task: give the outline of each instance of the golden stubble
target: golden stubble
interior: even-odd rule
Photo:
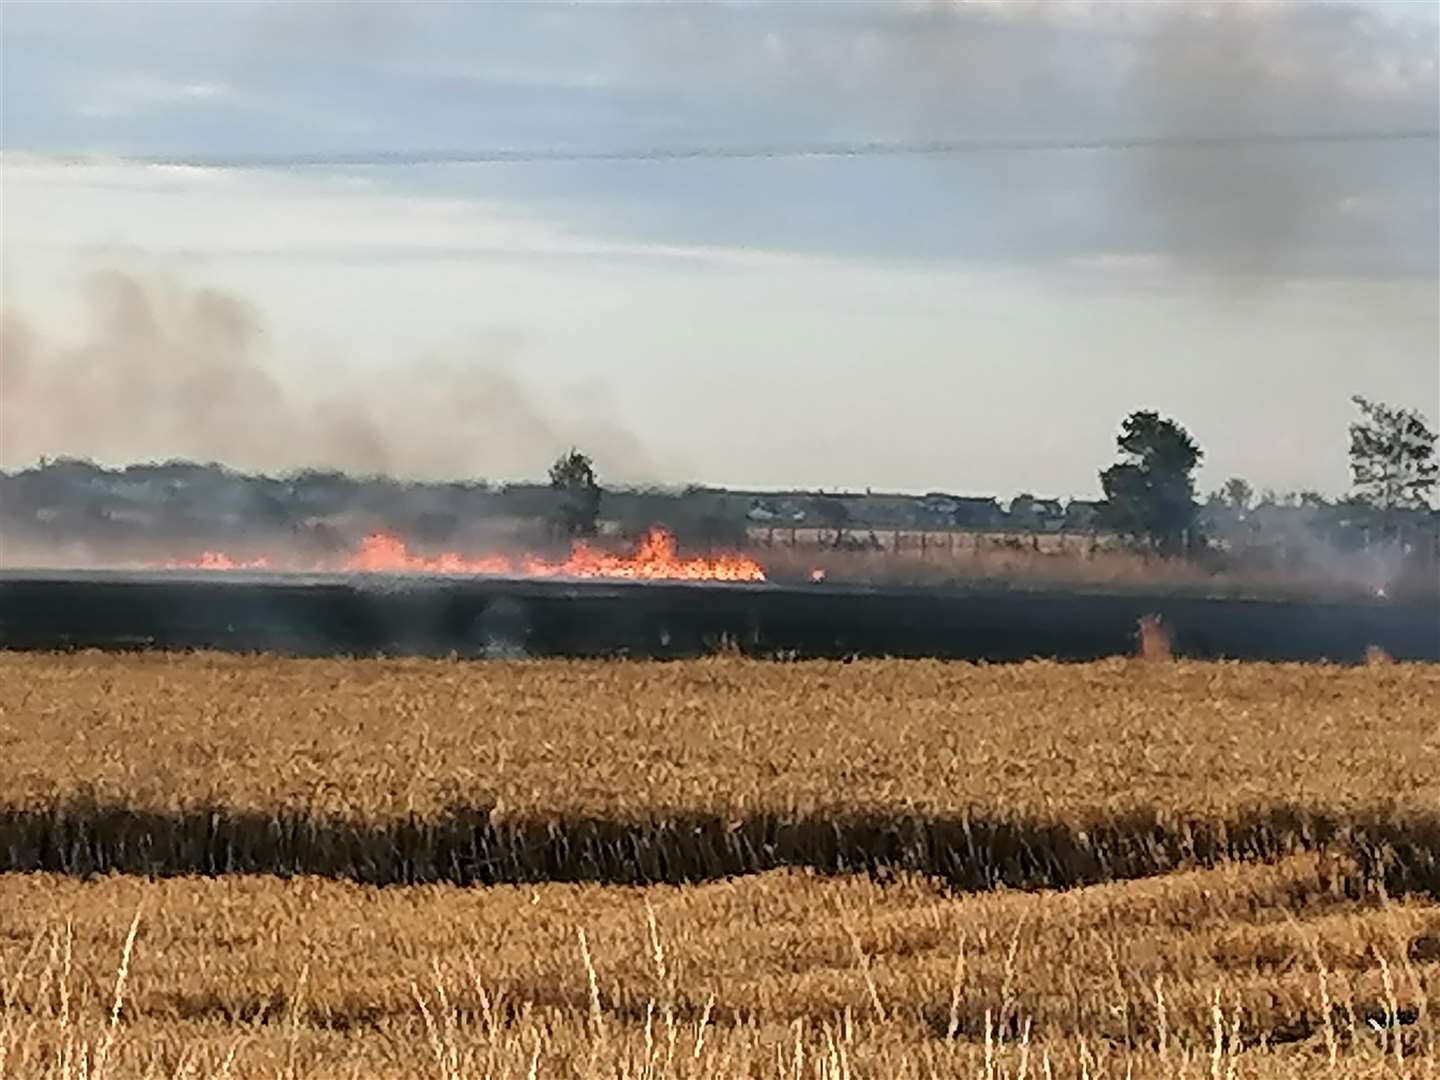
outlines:
[[[367,819],[440,812],[456,805],[493,807],[501,815],[644,817],[675,813],[963,813],[1058,819],[1156,810],[1175,815],[1225,815],[1284,804],[1344,811],[1362,807],[1431,810],[1440,805],[1440,667],[1410,664],[1357,667],[1187,662],[983,665],[921,661],[773,663],[728,658],[671,663],[555,661],[466,663],[413,660],[302,660],[212,655],[0,655],[0,741],[6,760],[5,806],[22,809],[79,796],[149,810],[204,805],[265,812],[297,808]]]
[[[730,658],[677,664],[365,662],[80,654],[0,657],[0,746],[5,754],[4,820],[108,806],[166,814],[204,805],[232,814],[328,816],[366,826],[434,821],[468,803],[501,820],[550,820],[562,834],[578,820],[665,823],[700,814],[735,823],[766,815],[839,828],[866,815],[899,830],[946,816],[1047,823],[1067,836],[1138,814],[1150,832],[1229,828],[1281,806],[1305,809],[1268,827],[1293,833],[1258,862],[1239,857],[1147,877],[1066,889],[963,891],[941,876],[822,874],[800,868],[671,886],[545,881],[484,887],[378,886],[314,876],[159,877],[0,873],[0,1074],[22,1076],[1097,1077],[1434,1077],[1440,909],[1423,889],[1401,896],[1346,838],[1305,849],[1317,820],[1423,831],[1437,806],[1440,680],[1434,668],[1402,664],[1347,668],[1124,661],[994,667],[918,662],[764,664]]]

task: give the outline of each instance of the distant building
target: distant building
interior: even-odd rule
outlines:
[[[1007,516],[1010,527],[1025,531],[1056,532],[1060,531],[1064,524],[1064,507],[1058,499],[1041,499],[1027,494],[1018,496],[1011,503]]]
[[[940,493],[932,493],[926,495],[921,503],[921,508],[924,513],[934,518],[952,521],[959,510],[960,506],[959,501],[954,497]]]
[[[803,524],[807,519],[807,513],[788,498],[770,499],[754,497],[745,515],[753,523],[790,526]]]
[[[937,492],[927,494],[921,502],[921,510],[927,520],[918,523],[932,526],[976,529],[988,529],[1000,527],[1004,520],[1004,514],[997,500],[993,498],[953,495]]]

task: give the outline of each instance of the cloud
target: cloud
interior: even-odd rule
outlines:
[[[395,191],[384,174],[302,173],[148,164],[93,158],[81,163],[12,151],[0,155],[6,179],[5,246],[8,251],[81,251],[100,256],[138,252],[208,257],[296,259],[393,260],[398,258],[535,259],[579,259],[740,268],[797,263],[783,252],[699,244],[634,242],[597,236],[524,211],[501,200]]]
[[[184,157],[478,147],[606,148],[942,138],[1069,141],[1115,136],[1374,131],[1436,127],[1435,10],[1415,4],[737,4],[731,5],[180,5],[68,8],[13,4],[4,21],[6,298],[25,322],[7,337],[7,380],[16,380],[98,341],[97,314],[54,285],[95,267],[121,270],[152,297],[204,287],[264,309],[245,355],[276,379],[288,414],[329,431],[345,416],[385,425],[373,372],[410,373],[422,352],[504,373],[540,424],[514,430],[572,435],[564,387],[595,377],[615,395],[614,427],[635,423],[650,445],[691,447],[699,475],[746,482],[911,484],[1088,491],[1124,408],[1156,403],[1204,432],[1216,466],[1268,484],[1327,487],[1343,480],[1346,395],[1354,389],[1423,407],[1434,401],[1440,184],[1432,141],[816,160],[571,163],[408,169],[253,171],[133,166],[124,154]],[[387,438],[297,435],[296,455],[344,444],[358,461],[392,460]],[[75,105],[138,77],[133,110],[102,119],[75,117]],[[1255,432],[1280,422],[1297,450],[1278,476]],[[997,460],[1018,415],[1037,417],[1038,443]],[[164,357],[188,356],[190,330],[168,329],[154,343]],[[402,381],[418,415],[450,416],[448,391],[431,401]],[[472,392],[476,410],[513,392],[482,380]],[[343,404],[354,386],[364,407],[326,412],[316,388]],[[57,159],[103,150],[83,169]]]
[[[577,149],[909,139],[1083,140],[1109,137],[1388,131],[1440,128],[1433,8],[1402,4],[1094,4],[932,2],[903,4],[523,5],[231,5],[202,20],[167,5],[49,15],[36,4],[6,22],[7,139],[13,148],[91,150],[100,131],[110,152],[189,156],[530,147]],[[1165,256],[1208,275],[1281,278],[1331,273],[1436,273],[1434,141],[1420,143],[1151,149],[867,161],[544,165],[473,170],[420,169],[378,177],[390,189],[503,204],[622,245],[722,248],[1033,264],[1132,250]],[[49,78],[55,69],[84,72],[79,84],[112,88],[80,99],[109,119],[71,132],[46,103],[75,81]],[[1386,207],[1380,217],[1340,213],[1346,198]]]
[[[298,110],[375,113],[376,133],[452,145],[488,141],[585,142],[598,133],[685,138],[713,134],[774,136],[1003,134],[1014,138],[1144,133],[1157,92],[1164,113],[1222,130],[1231,122],[1238,70],[1253,111],[1302,127],[1433,124],[1436,113],[1436,13],[1430,5],[1371,3],[1191,3],[1159,5],[1037,2],[968,3],[941,1],[909,4],[511,5],[237,5],[196,18],[172,5],[127,5],[122,9],[21,10],[5,39],[72,60],[83,55],[91,71],[193,84],[250,82],[263,71],[265,91]],[[124,59],[163,40],[166,47],[147,68]]]
[[[1219,318],[1181,267],[1115,241],[1086,263],[1020,271],[869,259],[830,259],[686,246],[649,259],[646,244],[605,240],[486,201],[405,196],[343,177],[101,166],[89,171],[36,162],[33,174],[6,163],[5,244],[7,328],[0,354],[0,456],[88,452],[112,461],[186,453],[281,470],[319,462],[433,475],[532,476],[571,441],[595,452],[608,479],[1087,493],[1111,449],[1114,425],[1127,409],[1149,404],[1179,416],[1203,437],[1218,475],[1241,472],[1258,484],[1333,489],[1344,482],[1344,432],[1350,391],[1425,408],[1435,400],[1437,315],[1434,282],[1338,279],[1294,284]],[[1277,422],[1301,451],[1283,461],[1267,456]],[[1023,451],[995,456],[1014,441],[1016,417],[1028,418]],[[76,270],[102,273],[77,295]]]
[[[609,58],[619,79],[682,98],[729,95],[737,106],[767,101],[785,115],[888,134],[998,131],[1017,137],[1079,133],[1139,134],[1148,129],[1156,92],[1167,116],[1183,111],[1202,130],[1221,130],[1260,111],[1293,125],[1312,127],[1378,121],[1386,125],[1433,121],[1436,113],[1435,14],[1412,5],[1191,3],[1167,4],[939,3],[900,5],[683,6],[606,11],[565,9],[558,23],[574,34],[582,25],[596,40],[586,64]],[[1243,93],[1257,100],[1240,118],[1227,111],[1242,93],[1233,83],[1237,71],[1244,77]],[[1377,102],[1395,111],[1380,116]]]
[[[585,446],[615,482],[682,480],[680,456],[659,461],[628,429],[606,395],[611,383],[627,377],[606,358],[565,376],[533,367],[530,344],[566,306],[545,301],[546,291],[580,289],[572,308],[629,302],[626,285],[675,273],[799,272],[816,262],[719,247],[639,244],[597,239],[486,200],[395,194],[367,177],[322,173],[290,174],[98,161],[81,167],[34,155],[6,154],[5,253],[14,287],[6,289],[5,340],[0,353],[0,460],[11,469],[43,455],[81,455],[109,461],[188,456],[267,470],[315,465],[428,477],[533,477],[570,444]],[[353,296],[347,283],[366,267],[378,267],[391,284]],[[259,282],[265,314],[234,284],[236,278]],[[78,293],[58,297],[54,282],[76,278]],[[426,294],[428,315],[413,310],[414,289]],[[586,286],[602,278],[609,298],[594,298]],[[584,395],[567,393],[579,377]]]
[[[129,77],[108,82],[89,91],[88,98],[77,107],[77,112],[84,117],[104,119],[118,117],[149,109],[184,107],[203,107],[212,108],[218,104],[234,105],[241,100],[232,88],[220,83],[182,83],[147,77]]]

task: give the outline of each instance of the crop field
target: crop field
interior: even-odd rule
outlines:
[[[1418,540],[1408,558],[1399,563],[1380,552],[1354,554],[1341,563],[1305,560],[1302,552],[1237,553],[1213,550],[1194,558],[1165,557],[1136,550],[1114,537],[1067,533],[1045,534],[906,533],[860,530],[847,531],[838,544],[834,532],[811,530],[792,539],[789,530],[753,530],[747,550],[775,581],[806,580],[818,571],[827,581],[881,584],[957,584],[984,581],[1055,587],[1160,588],[1240,595],[1373,597],[1379,587],[1390,597],[1433,598],[1440,590],[1440,549],[1433,538]]]
[[[1440,667],[1385,663],[1356,667],[1137,661],[991,666],[931,662],[767,663],[724,657],[684,663],[355,661],[200,655],[0,655],[0,1076],[869,1077],[1432,1077],[1440,1074]]]

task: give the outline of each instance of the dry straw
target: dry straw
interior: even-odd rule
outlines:
[[[1440,785],[1433,759],[1440,672],[1410,663],[1345,668],[1172,662],[994,667],[931,663],[759,664],[733,657],[679,664],[287,662],[262,657],[0,656],[0,735],[8,768],[0,813],[0,902],[0,1076],[48,1078],[414,1076],[647,1080],[990,1077],[1430,1080],[1438,1074],[1434,992],[1440,984]]]

